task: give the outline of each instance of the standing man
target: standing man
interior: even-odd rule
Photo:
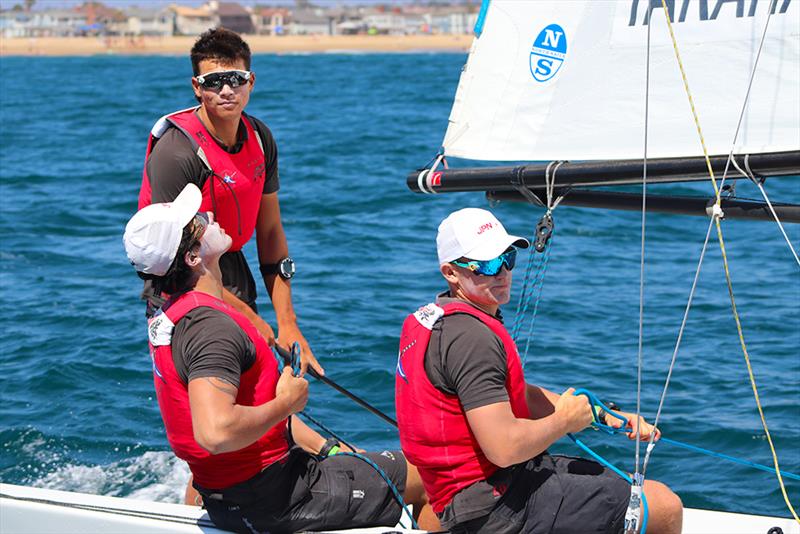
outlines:
[[[196,184],[203,194],[202,211],[211,211],[233,241],[230,251],[220,259],[224,288],[223,298],[227,303],[246,316],[270,344],[275,342],[273,330],[257,313],[255,281],[241,249],[255,232],[261,274],[275,310],[281,345],[287,348],[297,341],[301,348],[301,375],[311,364],[320,374],[324,373],[299,329],[292,302],[290,281],[295,272],[281,220],[279,201],[278,154],[276,143],[268,127],[244,112],[255,83],[255,73],[250,70],[251,52],[246,42],[237,33],[221,28],[207,30],[198,38],[190,52],[194,77],[190,80],[199,106],[169,114],[158,120],[151,131],[139,199],[139,208],[155,203],[173,201],[188,183]],[[164,302],[163,296],[148,283],[142,296],[148,300],[148,317]]]
[[[168,440],[176,455],[187,462],[208,513],[217,527],[238,532],[287,532],[395,525],[402,514],[399,493],[413,508],[422,528],[438,528],[438,521],[431,512],[417,470],[407,463],[401,451],[363,453],[368,460],[336,452],[348,449],[319,435],[292,415],[304,409],[308,398],[308,381],[294,375],[288,366],[279,371],[270,346],[247,318],[223,301],[223,284],[219,260],[234,241],[215,220],[213,213],[198,213],[202,201],[200,189],[189,183],[172,203],[147,205],[129,220],[123,238],[128,258],[142,278],[149,279],[172,296],[147,323],[156,393]]]
[[[402,449],[410,462],[418,468],[433,508],[444,527],[456,533],[622,532],[631,490],[630,484],[593,461],[548,454],[547,448],[568,433],[580,431],[592,422],[593,413],[586,396],[576,396],[572,387],[560,395],[526,382],[516,346],[503,324],[499,306],[508,302],[517,249],[530,246],[526,239],[508,234],[499,221],[487,210],[468,208],[451,213],[438,227],[437,245],[440,270],[450,289],[406,319],[402,330],[396,374],[396,404]],[[665,484],[646,480],[644,490],[649,506],[648,533],[680,533],[682,522],[682,502]],[[655,428],[643,421],[629,425],[629,437],[647,440]],[[622,422],[603,413],[606,424],[619,427]],[[634,414],[617,412],[629,421],[637,420]]]

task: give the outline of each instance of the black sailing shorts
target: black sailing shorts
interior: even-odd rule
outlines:
[[[268,532],[274,534],[307,530],[340,529],[374,526],[395,526],[400,518],[401,509],[389,487],[374,468],[359,458],[346,455],[334,455],[322,460],[295,448],[286,461],[271,465],[252,479],[223,490],[210,490],[198,487],[210,517],[217,527],[237,532],[254,533]],[[400,451],[382,451],[363,454],[378,465],[395,485],[401,496],[405,490],[407,471],[406,459]]]
[[[630,484],[611,471],[596,462],[577,457],[543,454],[515,468],[508,488],[488,515],[454,526],[452,534],[482,533],[501,534],[521,533],[530,534],[547,534],[622,533],[630,494]]]

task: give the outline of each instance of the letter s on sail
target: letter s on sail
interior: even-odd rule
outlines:
[[[530,71],[534,79],[538,82],[545,82],[553,78],[557,73],[565,61],[567,50],[567,37],[562,27],[557,24],[550,24],[540,31],[533,43],[530,55]]]

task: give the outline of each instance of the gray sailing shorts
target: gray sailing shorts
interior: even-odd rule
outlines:
[[[374,468],[360,458],[338,454],[321,460],[302,451],[294,450],[282,467],[270,467],[252,479],[235,487],[217,491],[198,488],[204,499],[204,504],[212,520],[219,528],[246,533],[264,532],[277,533],[316,530],[328,530],[376,526],[395,526],[403,512],[388,485]],[[400,450],[363,453],[380,468],[394,484],[401,496],[405,490],[407,471],[405,458]]]
[[[596,462],[577,457],[544,454],[514,468],[507,487],[489,514],[454,526],[451,530],[452,534],[482,533],[501,534],[522,533],[531,534],[622,533],[630,494],[630,484],[611,471]]]

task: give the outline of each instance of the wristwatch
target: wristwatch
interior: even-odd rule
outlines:
[[[319,452],[319,456],[324,458],[325,457],[333,455],[339,452],[340,448],[340,444],[339,441],[332,437],[327,439],[321,448]]]
[[[601,406],[597,405],[595,407],[597,410],[597,419],[599,423],[608,425],[605,419],[608,414]],[[608,401],[604,404],[611,410],[615,410],[619,411],[619,407],[614,401]]]
[[[266,276],[278,274],[285,279],[289,280],[293,277],[296,271],[295,263],[292,258],[287,256],[276,263],[268,263],[260,264],[259,268],[263,276]]]

